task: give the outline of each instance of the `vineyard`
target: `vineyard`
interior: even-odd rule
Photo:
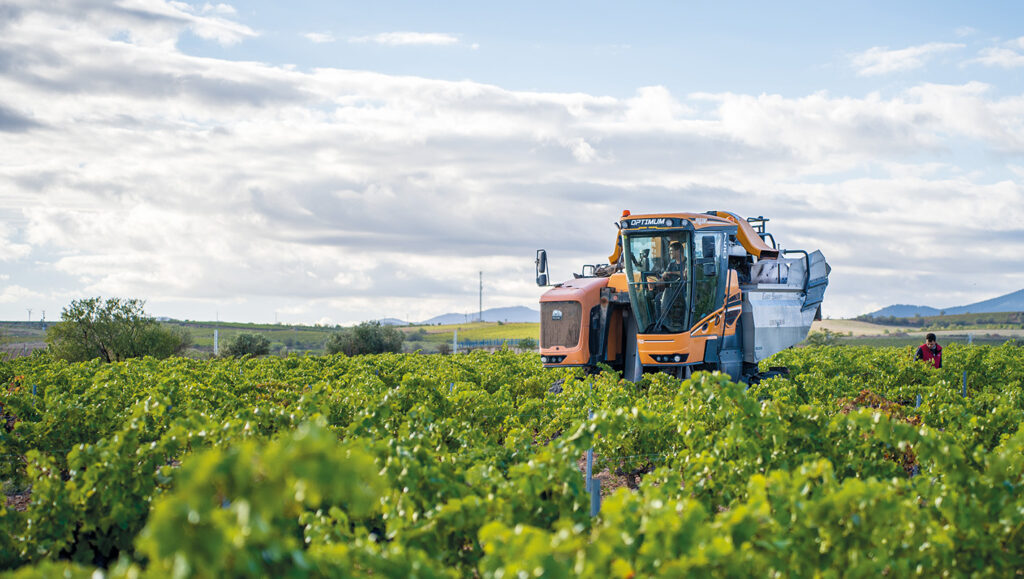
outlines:
[[[21,577],[165,576],[604,577],[715,575],[764,576],[1014,576],[1024,565],[1024,349],[1012,342],[998,346],[949,344],[940,371],[912,361],[908,348],[818,347],[784,351],[766,364],[789,366],[792,374],[747,388],[706,372],[684,381],[653,373],[634,385],[609,372],[590,377],[577,370],[543,371],[535,354],[320,356],[249,359],[143,359],[114,364],[56,362],[41,354],[0,363],[0,474],[9,505],[0,508],[0,568]],[[595,468],[629,483],[605,495],[596,517],[580,465],[592,448]],[[548,391],[558,379],[561,393]]]

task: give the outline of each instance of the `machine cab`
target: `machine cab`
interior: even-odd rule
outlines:
[[[631,306],[635,317],[639,334],[678,334],[686,332],[695,324],[722,306],[727,276],[727,259],[725,252],[727,228],[694,229],[693,220],[682,217],[662,217],[658,218],[629,218],[622,221],[623,259]],[[708,219],[700,218],[706,224]]]

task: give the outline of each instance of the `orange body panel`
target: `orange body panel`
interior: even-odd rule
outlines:
[[[621,356],[623,351],[622,336],[623,332],[622,325],[623,322],[621,309],[616,309],[610,316],[608,322],[608,342],[606,346],[606,354],[605,361],[610,362],[615,360]]]
[[[729,281],[726,291],[727,298],[724,305],[696,323],[689,332],[678,334],[662,334],[638,335],[638,349],[643,364],[658,365],[652,355],[687,354],[685,365],[703,362],[708,341],[720,339],[735,334],[742,309],[742,295],[735,271],[729,270]]]
[[[565,356],[565,360],[553,366],[582,365],[589,362],[590,312],[594,307],[600,305],[600,298],[601,290],[608,285],[609,278],[597,277],[599,278],[582,278],[571,280],[544,293],[541,297],[540,302],[578,301],[582,307],[582,313],[580,321],[582,325],[577,346],[570,348],[557,346],[540,349],[541,355],[550,355]]]
[[[666,365],[654,361],[653,355],[687,354],[684,364],[700,363],[704,360],[706,344],[708,340],[718,339],[718,335],[694,337],[687,333],[681,334],[637,334],[637,348],[642,364],[647,365]]]
[[[615,292],[628,293],[628,282],[625,273],[619,272],[621,273],[616,273],[609,277],[607,286],[615,291]]]

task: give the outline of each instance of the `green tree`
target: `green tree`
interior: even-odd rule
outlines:
[[[255,334],[243,333],[236,336],[225,348],[225,355],[229,356],[240,357],[246,355],[258,356],[270,354],[270,341],[264,336],[260,334]]]
[[[144,313],[144,301],[137,299],[110,298],[106,300],[96,297],[73,301],[62,311],[61,321],[48,329],[46,339],[51,353],[56,357],[75,362],[99,358],[107,362],[116,362],[131,358],[146,356],[165,358],[180,353],[191,344],[191,336],[187,329],[163,325]]]
[[[538,345],[537,340],[530,338],[523,338],[518,341],[518,349],[525,351],[533,351],[537,349]]]
[[[393,326],[382,325],[378,320],[370,322],[364,322],[331,335],[324,346],[328,354],[344,353],[349,356],[393,352],[400,352],[405,335]]]
[[[836,345],[839,343],[839,334],[828,329],[824,329],[820,331],[811,332],[807,337],[804,343],[809,346]]]

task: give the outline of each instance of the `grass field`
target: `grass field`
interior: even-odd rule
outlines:
[[[837,344],[879,346],[919,345],[928,331],[936,333],[941,344],[968,342],[969,338],[976,344],[999,344],[1009,339],[1024,340],[1024,329],[980,327],[933,330],[920,327],[878,324],[860,320],[830,319],[814,322],[811,332],[827,330],[837,334]],[[241,333],[263,334],[271,343],[271,353],[283,356],[292,352],[322,354],[327,340],[339,328],[329,327],[217,322],[174,321],[166,323],[187,328],[191,334],[193,343],[192,354],[198,356],[212,355],[215,328],[219,335],[219,343],[222,348]],[[409,351],[437,352],[445,344],[451,344],[457,330],[459,343],[470,342],[516,340],[527,338],[539,340],[539,323],[517,323],[477,322],[438,326],[408,326],[399,328],[406,336],[404,350]],[[45,332],[40,322],[0,322],[0,351],[15,356],[24,355],[36,349],[45,347]]]
[[[280,356],[291,352],[322,354],[327,339],[340,329],[333,327],[303,326],[217,322],[172,321],[165,324],[186,328],[191,333],[193,354],[198,355],[212,355],[215,329],[217,331],[219,346],[224,347],[242,333],[252,333],[264,335],[271,343],[271,352]],[[486,322],[438,326],[413,326],[397,328],[406,335],[405,349],[409,351],[418,350],[429,352],[436,351],[441,344],[451,344],[457,329],[460,343],[467,342],[517,340],[528,338],[539,340],[539,323],[508,323]],[[0,322],[0,349],[12,355],[24,355],[36,349],[45,347],[45,332],[40,322]]]
[[[212,352],[214,341],[214,330],[217,329],[219,345],[223,347],[241,333],[252,333],[264,335],[271,343],[271,350],[276,353],[286,353],[290,351],[301,352],[305,351],[322,352],[326,341],[332,332],[337,331],[333,328],[310,326],[251,324],[204,322],[169,322],[169,324],[187,328],[191,333],[194,347],[199,350]]]
[[[507,340],[517,340],[526,338],[539,339],[539,323],[516,323],[477,322],[440,326],[418,326],[402,328],[408,340],[421,341],[429,343],[451,343],[456,330],[460,341]]]
[[[839,334],[838,344],[877,346],[890,346],[919,345],[923,343],[925,334],[930,332],[935,333],[940,344],[954,343],[1000,344],[1010,339],[1024,340],[1024,330],[1016,329],[969,328],[946,330],[931,330],[927,328],[875,324],[859,320],[822,320],[813,323],[811,332],[827,330]]]

